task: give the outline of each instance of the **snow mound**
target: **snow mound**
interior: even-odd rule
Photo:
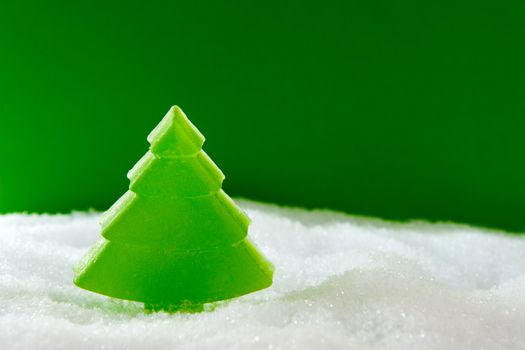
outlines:
[[[399,224],[323,211],[287,209],[240,200],[252,220],[249,235],[276,267],[273,287],[219,305],[214,311],[197,314],[143,314],[141,304],[112,299],[79,289],[72,284],[72,268],[92,243],[99,239],[98,213],[76,213],[69,215],[27,215],[17,214],[0,216],[0,349],[254,349],[331,349],[352,347],[362,349],[524,349],[525,343],[525,236],[516,236],[458,225],[417,222]]]

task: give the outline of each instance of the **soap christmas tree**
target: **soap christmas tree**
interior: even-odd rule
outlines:
[[[185,311],[200,311],[205,303],[232,298],[268,287],[272,284],[273,267],[259,252],[247,237],[249,219],[221,188],[224,175],[202,149],[204,137],[187,118],[180,108],[174,105],[148,137],[150,149],[128,174],[130,188],[103,216],[101,222],[103,239],[91,249],[75,268],[75,284],[82,288],[112,297],[143,302],[146,310]]]

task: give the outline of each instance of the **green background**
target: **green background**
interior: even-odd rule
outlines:
[[[226,2],[218,1],[125,2],[13,1],[0,3],[0,211],[61,212],[87,208],[106,209],[127,189],[126,173],[147,149],[146,137],[172,104],[179,104],[207,138],[205,149],[226,174],[225,189],[231,195],[289,205],[327,208],[394,219],[420,218],[458,221],[513,230],[525,230],[525,136],[525,47],[525,3],[521,1],[325,1]]]

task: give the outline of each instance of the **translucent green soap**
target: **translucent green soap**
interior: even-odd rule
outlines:
[[[79,287],[112,297],[143,302],[147,310],[172,312],[181,311],[201,311],[205,303],[232,298],[268,287],[272,284],[273,267],[249,240],[247,236],[249,220],[245,214],[221,188],[224,176],[220,170],[202,150],[204,138],[178,107],[174,105],[148,137],[151,148],[128,174],[131,188],[102,216],[102,240],[93,247],[76,266],[74,283]]]

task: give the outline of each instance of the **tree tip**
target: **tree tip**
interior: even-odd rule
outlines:
[[[158,156],[164,156],[168,157],[196,153],[201,148],[204,141],[204,137],[192,123],[178,105],[173,105],[161,121],[148,137],[151,147],[152,152]]]
[[[179,118],[184,117],[182,118],[187,118],[185,114],[181,108],[177,105],[173,105],[168,112],[168,114],[166,114],[172,118]]]

